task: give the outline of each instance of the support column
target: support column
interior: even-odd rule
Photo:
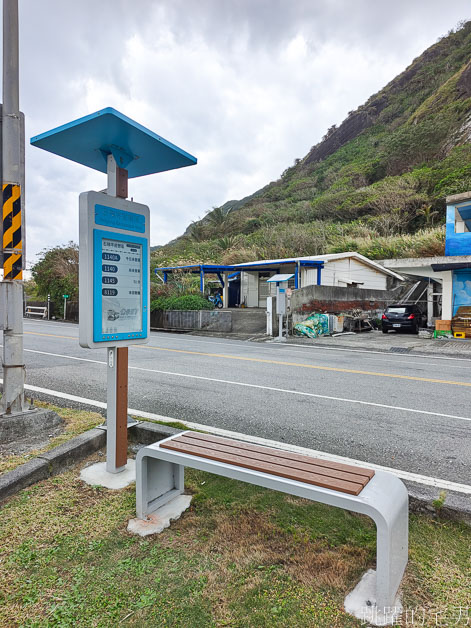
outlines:
[[[442,288],[443,292],[442,297],[442,320],[452,320],[453,298],[453,284],[452,271],[446,271],[442,273],[443,281]]]
[[[427,326],[432,328],[433,322],[433,313],[434,315],[433,301],[434,285],[432,281],[429,281],[427,288]]]
[[[19,107],[19,55],[18,32],[18,0],[3,0],[3,96],[2,119],[2,247],[3,279],[2,294],[5,314],[0,321],[0,327],[3,331],[3,395],[0,407],[0,415],[27,412],[27,406],[24,392],[25,376],[25,369],[23,353],[23,241],[24,237],[22,225],[21,184],[23,178],[21,152],[21,125]]]
[[[124,470],[127,462],[127,421],[128,399],[128,347],[112,347],[107,349],[107,383],[107,451],[106,470],[111,473],[117,473]],[[108,180],[107,195],[127,198],[128,188],[128,173],[126,169],[118,167],[113,155],[108,155],[108,165],[107,170]]]
[[[229,305],[229,288],[228,273],[223,273],[223,307],[228,309]]]
[[[106,470],[111,473],[117,473],[124,470],[127,462],[127,433],[128,367],[127,361],[128,357],[128,347],[112,347],[107,349],[107,447]]]

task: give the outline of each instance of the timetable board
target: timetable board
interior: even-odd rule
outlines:
[[[79,326],[80,345],[85,347],[122,346],[147,342],[149,331],[149,210],[147,206],[97,192],[86,192],[80,195],[80,221]]]
[[[105,335],[116,333],[134,333],[141,332],[143,328],[142,307],[142,245],[102,237],[101,242],[101,268],[102,272],[101,281],[101,333]]]

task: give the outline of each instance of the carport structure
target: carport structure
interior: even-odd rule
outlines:
[[[213,274],[217,275],[223,289],[227,282],[227,278],[222,275],[235,270],[235,266],[209,264],[196,264],[190,265],[156,268],[155,268],[154,273],[158,276],[162,275],[164,283],[167,283],[169,274],[176,272],[187,272],[193,274],[200,274],[200,291],[204,294],[204,284],[205,274]]]
[[[317,285],[321,285],[321,273],[324,263],[322,260],[311,260],[310,259],[288,259],[267,261],[251,262],[233,265],[204,264],[200,264],[155,268],[154,273],[162,278],[167,284],[169,275],[174,272],[187,272],[193,274],[199,274],[200,278],[200,291],[204,294],[204,289],[205,275],[212,274],[217,276],[220,282],[223,292],[223,302],[226,308],[229,301],[228,296],[228,288],[230,277],[234,277],[242,272],[247,272],[262,271],[267,272],[280,273],[282,267],[290,266],[294,268],[294,289],[300,288],[300,280],[301,268],[309,267],[317,270]]]

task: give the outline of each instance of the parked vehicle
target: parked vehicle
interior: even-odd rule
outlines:
[[[215,295],[210,295],[208,296],[208,300],[213,303],[215,307],[219,309],[223,308],[223,302],[220,294],[216,293]]]
[[[382,332],[387,334],[389,330],[400,331],[409,331],[418,335],[419,328],[424,325],[424,316],[423,314],[417,305],[396,304],[388,306],[382,316]]]

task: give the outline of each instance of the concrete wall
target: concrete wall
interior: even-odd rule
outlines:
[[[389,304],[397,300],[397,294],[386,290],[377,290],[336,286],[319,286],[311,285],[293,291],[290,305],[294,324],[303,320],[313,312],[325,312],[336,314],[354,309],[359,309],[372,312],[381,311]]]
[[[232,332],[232,312],[228,311],[214,310],[204,310],[172,311],[156,311],[151,313],[151,328],[174,330],[208,330],[224,332]]]

